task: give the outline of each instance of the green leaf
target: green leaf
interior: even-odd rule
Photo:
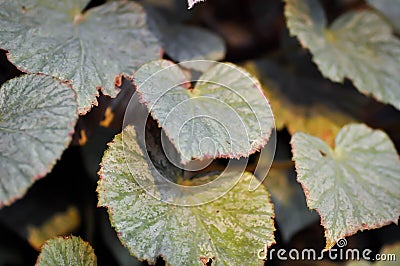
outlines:
[[[48,173],[69,143],[77,118],[77,106],[73,90],[67,85],[54,78],[47,76],[30,74],[15,78],[4,84],[0,90],[0,192],[0,206],[8,205],[25,194],[26,190],[37,180]]]
[[[226,63],[219,63],[209,68],[199,79],[194,88],[189,88],[191,79],[179,66],[185,67],[185,64],[176,65],[169,61],[163,60],[157,60],[144,65],[135,73],[134,77],[138,91],[152,116],[156,119],[180,154],[182,163],[187,163],[193,159],[200,159],[221,157],[228,158],[238,158],[242,156],[248,156],[263,147],[266,143],[274,126],[273,116],[268,103],[262,92],[260,83],[244,70],[232,64]]]
[[[342,128],[336,137],[334,149],[318,138],[304,133],[297,133],[292,137],[293,159],[295,161],[298,180],[302,185],[306,195],[308,208],[317,210],[321,218],[321,222],[325,229],[326,249],[330,248],[340,239],[354,234],[360,230],[379,228],[392,222],[397,223],[400,213],[400,160],[394,146],[387,135],[383,131],[373,130],[362,124],[351,124]]]
[[[97,265],[97,259],[93,249],[88,243],[84,241],[79,237],[72,236],[64,238],[61,237],[48,240],[43,246],[40,254],[36,263],[37,266],[55,266],[53,265],[62,266],[68,266],[72,265],[77,266],[93,266]]]
[[[77,93],[79,110],[80,113],[86,113],[92,105],[97,104],[96,97],[100,87],[105,94],[114,97],[118,92],[114,85],[119,85],[120,75],[124,73],[129,75],[143,63],[160,57],[160,47],[158,41],[149,30],[146,21],[146,14],[138,3],[123,1],[112,2],[90,9],[84,13],[80,13],[89,1],[79,0],[65,0],[61,1],[45,0],[24,0],[20,1],[6,0],[0,0],[0,47],[9,51],[8,59],[20,69],[27,72],[43,73],[57,77],[72,84],[74,89]]]
[[[212,32],[202,28],[193,26],[174,25],[172,26],[166,26],[162,30],[162,39],[165,51],[172,59],[179,62],[191,60],[202,59],[219,61],[225,57],[226,50],[224,41],[217,35]]]
[[[384,15],[391,23],[394,29],[397,33],[400,33],[400,2],[397,0],[366,0],[368,4],[372,6],[384,14]]]
[[[212,258],[214,265],[241,265],[245,259],[247,265],[262,265],[264,261],[258,260],[257,251],[274,243],[273,207],[269,202],[268,192],[262,186],[254,192],[248,191],[248,183],[253,176],[249,173],[244,173],[238,184],[230,191],[222,197],[212,202],[198,206],[177,206],[165,203],[154,198],[148,194],[137,184],[136,179],[153,174],[136,141],[136,135],[133,127],[129,126],[124,129],[124,144],[121,134],[116,136],[103,157],[100,179],[97,190],[99,194],[99,206],[107,207],[112,224],[115,228],[122,243],[138,258],[147,260],[154,264],[158,256],[162,256],[170,265],[203,265],[202,262]],[[135,171],[132,175],[127,166],[132,163],[136,165]],[[235,173],[231,173],[229,179],[234,178]],[[202,190],[199,195],[190,195],[189,197],[201,196]]]
[[[326,17],[318,0],[306,0],[302,1],[292,0],[285,0],[286,4],[285,11],[288,26],[292,35],[296,35],[304,47],[308,48],[313,55],[313,60],[317,65],[324,76],[336,82],[343,82],[345,78],[350,78],[359,91],[366,94],[371,94],[380,101],[390,104],[400,110],[400,91],[398,86],[400,79],[400,41],[394,37],[390,26],[377,14],[371,11],[349,12],[338,18],[331,26],[327,27]]]

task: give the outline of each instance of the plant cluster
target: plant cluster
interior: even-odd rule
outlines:
[[[308,228],[321,229],[316,238],[325,242],[315,248],[330,250],[342,239],[363,235],[359,231],[374,229],[383,239],[372,245],[375,253],[400,236],[397,225],[400,214],[400,161],[398,153],[400,142],[400,0],[310,0],[256,1],[192,0],[95,1],[81,0],[0,0],[0,48],[4,50],[0,64],[0,179],[0,232],[6,232],[4,239],[14,244],[0,243],[0,265],[23,265],[31,263],[30,256],[40,265],[139,265],[147,263],[161,265],[285,265],[279,261],[264,261],[259,256],[271,247],[289,247],[296,244],[296,236],[313,239],[312,233],[305,233]],[[400,256],[400,243],[382,249]],[[369,262],[340,262],[336,265],[364,265]],[[28,260],[14,255],[19,252],[27,254]],[[384,236],[384,228],[389,228],[391,236]]]

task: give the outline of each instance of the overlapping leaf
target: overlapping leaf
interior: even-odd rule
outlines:
[[[162,31],[163,41],[165,52],[173,59],[179,62],[190,60],[202,59],[219,61],[218,60],[224,59],[226,50],[224,42],[219,36],[205,29],[199,27],[179,25],[172,26],[166,26]]]
[[[150,24],[152,25],[161,40],[163,48],[168,56],[177,62],[181,62],[191,60],[212,60],[219,61],[225,58],[226,48],[224,40],[214,32],[205,28],[196,26],[183,24],[179,22],[179,16],[185,16],[185,11],[178,12],[176,9],[171,15],[166,9],[161,10],[157,9],[154,5],[146,5],[145,7],[151,18]],[[193,63],[190,67],[201,72],[205,72],[210,64]],[[188,11],[190,15],[193,12]]]
[[[317,210],[321,217],[321,222],[325,229],[326,245],[327,249],[331,248],[339,239],[354,234],[360,230],[378,228],[393,222],[397,224],[400,212],[400,159],[392,143],[386,134],[381,131],[373,130],[362,124],[351,124],[343,128],[336,137],[334,149],[318,138],[304,133],[296,133],[292,138],[293,156],[296,166],[299,181],[302,185],[306,195],[308,207]]]
[[[79,266],[97,266],[97,259],[93,249],[89,244],[85,242],[79,237],[72,236],[72,237],[63,238],[61,237],[52,239],[48,241],[43,245],[42,250],[40,254],[36,263],[37,266],[72,266],[70,265]]]
[[[36,180],[48,173],[69,143],[77,117],[77,106],[74,92],[68,85],[64,84],[52,77],[30,74],[13,79],[2,86],[0,90],[0,195],[0,206],[7,205],[24,195],[29,186]]]
[[[274,126],[273,116],[268,103],[261,90],[261,86],[258,81],[242,69],[227,63],[221,63],[211,67],[199,78],[193,89],[190,85],[191,80],[179,66],[165,60],[159,60],[143,65],[134,75],[135,81],[142,99],[151,114],[159,123],[181,155],[181,162],[186,163],[193,159],[198,159],[222,157],[235,158],[250,155],[265,145]]]
[[[318,66],[323,75],[336,82],[343,82],[345,78],[351,79],[359,91],[366,94],[371,94],[377,99],[385,103],[389,103],[400,110],[400,91],[398,86],[400,80],[400,40],[394,37],[391,28],[382,17],[371,11],[349,12],[340,17],[328,28],[327,20],[323,10],[318,0],[306,0],[302,1],[292,0],[286,0],[285,12],[288,26],[292,35],[296,35],[304,47],[308,48],[313,55],[313,60]]]
[[[257,259],[257,251],[274,243],[273,209],[267,191],[262,187],[253,192],[248,191],[248,183],[253,176],[249,173],[245,173],[239,183],[224,196],[210,203],[198,206],[184,207],[167,204],[152,197],[148,194],[137,184],[136,179],[146,175],[151,175],[150,168],[137,143],[134,129],[129,126],[124,131],[124,146],[121,135],[117,135],[104,156],[102,163],[101,177],[98,188],[99,198],[99,205],[107,207],[113,225],[118,233],[119,238],[134,256],[154,263],[160,254],[171,265],[200,265],[212,259],[214,265],[241,265],[244,258],[247,265],[263,265],[262,261]],[[130,163],[141,166],[140,170],[135,167],[134,177],[127,167]]]
[[[8,57],[19,69],[29,72],[38,72],[52,75],[66,81],[70,81],[77,93],[79,110],[80,113],[86,113],[96,101],[97,89],[102,88],[105,94],[115,96],[118,92],[114,85],[120,83],[117,77],[123,73],[130,74],[137,69],[137,67],[146,62],[160,57],[160,45],[148,28],[144,11],[140,5],[134,2],[122,1],[111,2],[88,10],[84,14],[82,11],[89,1],[81,0],[64,0],[60,1],[44,0],[26,0],[20,1],[0,0],[0,47],[9,51]]]

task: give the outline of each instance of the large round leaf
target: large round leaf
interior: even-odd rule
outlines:
[[[378,228],[393,222],[397,224],[400,213],[400,160],[394,146],[386,134],[381,131],[373,130],[362,124],[351,124],[342,128],[336,137],[334,149],[318,138],[304,133],[296,133],[292,138],[293,156],[296,166],[299,181],[302,185],[306,195],[308,207],[317,210],[321,217],[322,224],[325,228],[326,248],[330,248],[340,239],[353,234],[360,230]]]
[[[72,236],[72,237],[63,238],[61,237],[52,239],[48,241],[43,245],[41,253],[38,258],[36,265],[39,266],[82,266],[97,266],[97,259],[93,249],[89,244],[85,242],[79,237]]]
[[[69,143],[77,117],[77,106],[74,92],[69,86],[51,77],[31,74],[19,77],[11,80],[3,85],[0,90],[0,192],[0,206],[7,205],[23,195],[33,182],[48,173]]]
[[[122,243],[138,258],[147,260],[153,264],[160,255],[171,265],[202,265],[210,259],[214,261],[213,265],[241,265],[245,260],[247,265],[262,265],[263,261],[258,259],[257,252],[265,247],[274,243],[273,207],[269,200],[268,193],[263,186],[251,193],[248,189],[248,183],[253,176],[249,173],[245,173],[237,185],[230,191],[222,197],[212,202],[198,206],[177,206],[165,203],[154,198],[148,194],[136,183],[137,178],[144,175],[152,175],[151,170],[137,143],[134,128],[129,126],[124,131],[124,143],[121,134],[117,135],[110,145],[103,158],[99,184],[97,190],[99,194],[99,206],[107,207],[112,224],[115,228]],[[127,163],[134,162],[137,166],[133,176],[128,167]],[[200,195],[189,195],[193,198]]]
[[[324,76],[336,82],[343,82],[345,78],[351,79],[359,91],[366,94],[371,94],[377,99],[385,103],[389,103],[400,110],[400,92],[399,88],[400,80],[400,41],[393,35],[391,26],[379,15],[371,11],[350,12],[343,15],[333,22],[331,26],[327,28],[327,20],[323,10],[318,0],[285,0],[286,4],[285,11],[288,26],[292,35],[296,35],[304,47],[308,48],[313,55],[313,60],[318,66]]]
[[[122,1],[113,2],[93,8],[82,14],[82,10],[90,1],[78,0],[64,0],[60,1],[46,0],[24,0],[20,1],[6,0],[0,0],[0,47],[9,51],[8,59],[22,70],[29,72],[38,72],[52,75],[66,81],[70,81],[77,94],[80,114],[87,112],[96,101],[97,89],[101,87],[106,95],[115,96],[118,92],[115,88],[115,84],[119,84],[118,76],[123,73],[130,74],[140,65],[146,62],[160,57],[160,47],[157,40],[149,30],[146,21],[146,15],[140,5],[132,2]]]
[[[181,162],[185,164],[193,159],[200,159],[221,157],[230,158],[238,158],[242,156],[247,156],[262,148],[266,143],[274,126],[273,116],[268,102],[262,92],[260,83],[244,70],[232,64],[226,63],[219,63],[208,68],[206,72],[197,79],[194,88],[190,87],[191,78],[180,68],[194,65],[209,64],[208,61],[198,61],[176,65],[169,61],[159,60],[145,64],[136,72],[134,76],[138,91],[152,116],[156,119],[178,151],[181,155]]]

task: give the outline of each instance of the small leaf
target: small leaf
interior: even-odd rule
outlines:
[[[264,261],[258,260],[257,251],[274,243],[273,208],[269,201],[269,194],[262,186],[254,192],[248,191],[248,183],[253,176],[249,173],[244,173],[240,182],[230,191],[222,197],[210,203],[197,206],[177,206],[165,203],[154,198],[148,194],[137,184],[136,179],[146,175],[152,175],[151,170],[138,145],[133,127],[129,126],[124,129],[124,144],[120,133],[110,145],[103,158],[99,184],[97,190],[99,194],[99,206],[107,207],[112,224],[115,228],[122,243],[138,258],[147,260],[154,264],[158,256],[162,256],[170,265],[203,265],[201,259],[205,260],[212,259],[214,265],[241,265],[245,259],[247,265],[262,265]],[[137,166],[133,174],[129,171],[128,164],[133,163]],[[241,173],[231,173],[229,177],[233,178]],[[189,195],[195,197],[200,195]]]
[[[194,88],[189,88],[190,80],[177,64],[165,60],[157,60],[144,65],[135,73],[134,77],[138,91],[152,116],[156,119],[180,154],[182,163],[187,163],[193,159],[200,159],[221,157],[228,158],[237,158],[250,155],[264,146],[268,139],[274,126],[273,116],[268,103],[262,92],[260,83],[244,70],[232,64],[220,63],[213,66],[199,78]],[[185,63],[180,65],[185,67]]]
[[[350,78],[359,91],[366,94],[371,94],[380,101],[390,104],[400,110],[400,91],[398,87],[400,79],[400,40],[394,37],[391,28],[382,17],[371,11],[350,12],[341,16],[328,28],[325,14],[318,0],[306,0],[302,1],[292,0],[285,0],[286,4],[285,11],[288,26],[292,35],[296,35],[304,47],[308,48],[313,55],[313,60],[317,65],[324,76],[336,82],[343,82],[345,78]]]
[[[400,213],[400,162],[399,157],[390,139],[383,131],[373,130],[362,124],[351,124],[342,128],[335,140],[335,149],[331,148],[320,139],[304,133],[297,133],[292,137],[293,159],[295,161],[298,180],[302,185],[306,195],[308,208],[317,210],[321,218],[321,222],[325,229],[326,249],[330,248],[340,239],[354,234],[360,230],[379,228],[392,222],[397,223]]]
[[[62,237],[51,239],[44,244],[41,252],[36,263],[37,266],[72,266],[70,265],[79,266],[93,266],[97,265],[97,259],[93,249],[89,244],[85,242],[79,237],[71,236],[73,237],[62,238]]]
[[[199,27],[179,25],[174,25],[172,26],[167,26],[162,29],[162,36],[165,52],[173,59],[179,62],[191,60],[202,59],[219,61],[225,57],[226,50],[224,41],[217,35],[210,31]]]
[[[160,57],[160,45],[148,28],[143,8],[137,3],[125,1],[112,2],[90,9],[84,13],[80,13],[89,1],[79,0],[65,0],[61,1],[45,0],[26,0],[22,1],[0,0],[0,47],[9,51],[8,59],[23,71],[48,74],[70,82],[77,93],[79,110],[80,113],[85,113],[96,103],[97,89],[102,87],[104,94],[115,97],[118,92],[115,88],[115,79],[122,74],[130,74],[142,64],[146,62]]]
[[[391,22],[391,23],[394,29],[397,33],[400,33],[400,2],[397,0],[367,0],[367,3],[375,8],[385,15],[384,16]]]
[[[54,78],[47,76],[31,74],[12,79],[1,87],[0,94],[0,207],[11,203],[24,195],[29,186],[36,180],[47,174],[52,168],[70,142],[77,116],[77,106],[73,90],[67,85]]]

